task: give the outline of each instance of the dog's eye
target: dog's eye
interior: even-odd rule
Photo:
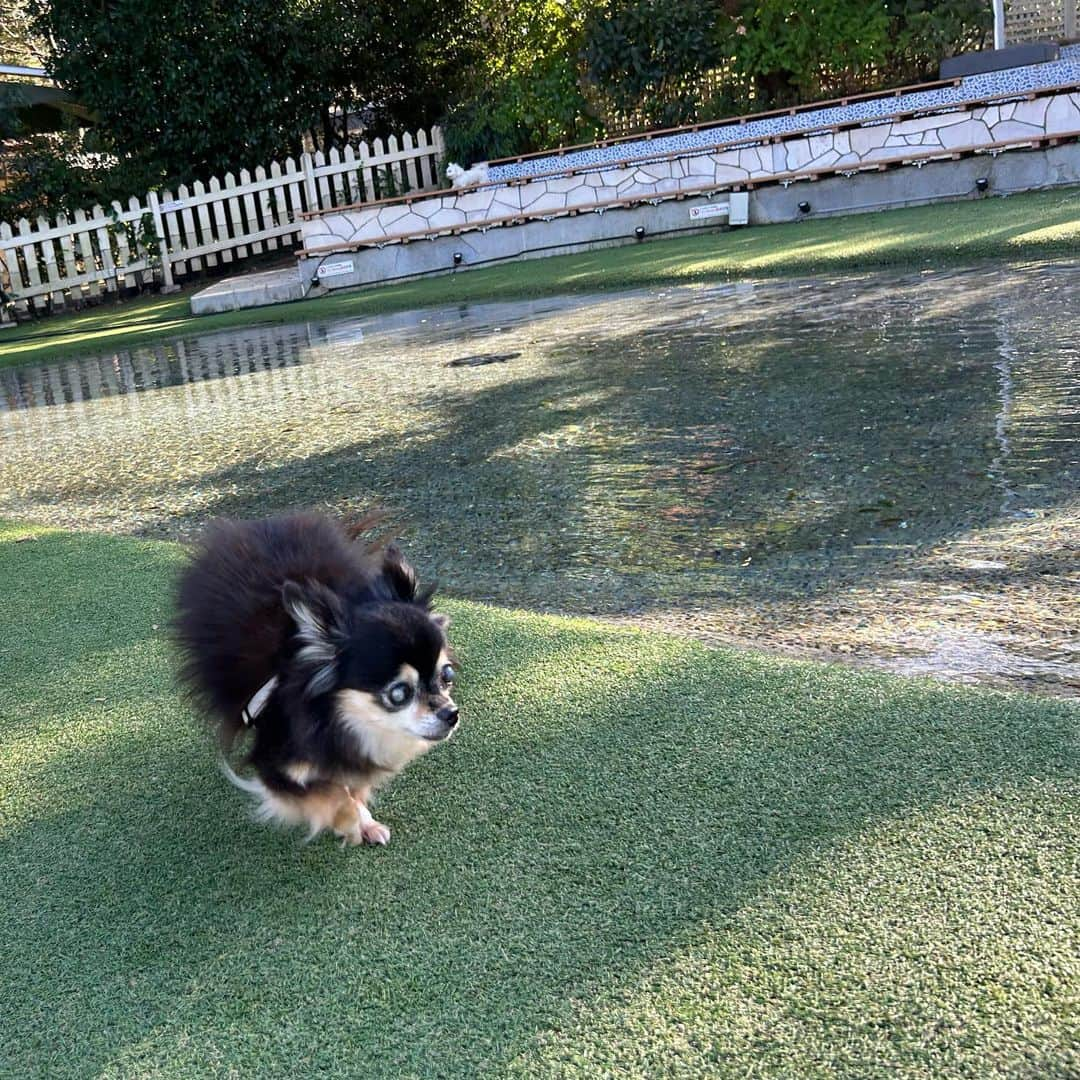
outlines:
[[[414,691],[412,686],[408,683],[404,682],[398,682],[391,685],[386,691],[385,696],[388,703],[395,708],[399,708],[405,705],[412,699]]]
[[[453,684],[455,679],[455,672],[453,666],[449,664],[443,666],[440,672],[440,677],[443,683],[449,686]]]

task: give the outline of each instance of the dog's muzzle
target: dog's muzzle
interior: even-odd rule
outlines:
[[[445,740],[456,728],[459,718],[459,709],[451,702],[435,711],[434,716],[439,725],[439,730],[428,737],[430,741],[436,742]]]

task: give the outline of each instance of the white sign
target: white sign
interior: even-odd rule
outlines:
[[[689,216],[692,220],[696,220],[728,215],[730,206],[726,203],[712,203],[689,208]]]
[[[317,271],[317,278],[322,279],[350,274],[355,273],[355,265],[351,260],[322,264]]]

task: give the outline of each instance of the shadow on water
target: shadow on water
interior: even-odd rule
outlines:
[[[117,399],[0,415],[6,490],[0,512],[161,535],[186,535],[214,514],[255,515],[313,503],[349,513],[376,501],[401,508],[414,558],[454,592],[501,602],[640,619],[716,638],[865,655],[934,651],[918,637],[933,620],[961,633],[990,632],[1005,649],[1064,648],[1080,479],[1080,353],[1069,327],[1080,276],[1055,267],[954,275],[660,290],[621,296],[461,308],[318,326],[251,329],[227,348],[213,337],[167,347],[167,371],[194,352],[211,381]],[[1075,665],[1064,652],[1061,671],[1040,670],[1036,682],[1061,689],[1076,680]],[[488,352],[521,354],[502,364],[447,369],[454,358]],[[957,595],[979,596],[975,613]]]

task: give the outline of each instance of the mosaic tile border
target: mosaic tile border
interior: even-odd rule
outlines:
[[[302,221],[304,249],[384,242],[395,235],[456,228],[507,216],[599,208],[608,201],[667,197],[682,190],[734,184],[815,169],[859,168],[906,152],[923,153],[1080,131],[1080,89],[1071,92],[865,126],[844,131],[809,134],[782,142],[705,152],[691,149],[681,155],[661,160],[649,159],[568,175],[541,176],[528,182],[487,187],[457,195],[448,193],[404,203],[379,204],[324,214]]]
[[[539,174],[564,172],[568,169],[602,165],[606,162],[679,150],[695,150],[709,144],[737,139],[756,140],[764,137],[816,129],[857,120],[871,122],[899,112],[916,111],[962,104],[1008,93],[1017,93],[1080,82],[1080,45],[1063,46],[1059,61],[964,77],[959,86],[940,88],[795,114],[721,126],[636,142],[626,142],[549,157],[533,158],[521,163],[493,166],[490,171],[491,179],[502,181]]]

